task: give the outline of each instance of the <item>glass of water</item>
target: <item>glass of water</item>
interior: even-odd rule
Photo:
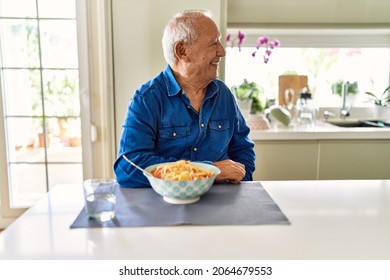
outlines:
[[[84,181],[83,185],[85,201],[85,210],[88,217],[103,222],[109,221],[115,217],[116,191],[118,184],[115,179],[107,178],[98,178],[94,179],[89,179]]]

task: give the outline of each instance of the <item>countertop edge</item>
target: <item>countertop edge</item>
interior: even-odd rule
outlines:
[[[367,140],[386,139],[390,140],[390,129],[386,128],[328,128],[316,127],[311,129],[304,129],[290,128],[279,129],[277,128],[265,130],[255,130],[251,131],[249,136],[253,141],[272,140],[333,140],[331,139],[339,140],[343,139],[348,140],[362,139]]]

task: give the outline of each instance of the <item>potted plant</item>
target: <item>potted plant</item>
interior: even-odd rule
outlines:
[[[245,78],[243,82],[238,86],[233,86],[231,89],[236,98],[238,104],[239,104],[240,108],[244,113],[251,114],[256,114],[258,113],[263,114],[266,108],[268,108],[268,101],[264,94],[264,89],[254,82],[250,82]]]
[[[233,86],[231,89],[236,98],[238,104],[246,120],[251,128],[259,130],[266,129],[270,127],[268,119],[264,115],[265,110],[269,107],[268,101],[264,94],[264,89],[254,82],[250,82],[245,78],[243,82],[238,86]]]
[[[386,107],[390,107],[390,86],[388,86],[380,96],[378,96],[371,92],[365,92],[365,94],[367,94],[369,98],[368,101],[372,102],[376,105]]]
[[[245,118],[252,129],[266,129],[270,127],[269,121],[264,115],[265,111],[269,106],[268,100],[264,94],[264,89],[255,83],[244,79],[244,82],[238,86],[233,86],[231,89],[235,96],[238,104]],[[259,58],[263,63],[267,64],[274,49],[280,46],[280,41],[276,39],[271,39],[267,36],[258,36],[254,50],[251,54],[253,58]],[[236,44],[240,52],[246,37],[246,35],[239,30],[237,35],[234,39],[229,33],[226,38],[226,42],[233,48]],[[257,54],[261,53],[261,55]]]
[[[332,93],[337,95],[341,97],[342,95],[343,88],[344,82],[343,80],[340,80],[338,81],[332,85]],[[358,87],[358,83],[356,81],[352,83],[348,82],[347,83],[347,95],[356,95],[359,91]]]
[[[77,121],[80,111],[79,113],[78,77],[63,71],[54,70],[47,73],[42,89],[40,84],[38,82],[34,83],[35,90],[44,92],[44,101],[40,97],[35,99],[32,108],[34,116],[39,116],[38,121],[39,119],[39,137],[41,137],[40,133],[46,130],[46,134],[58,139],[65,146],[79,145],[81,138],[80,125]],[[42,116],[42,107],[45,106],[45,116]],[[47,145],[49,142],[47,139],[46,141]],[[53,122],[57,120],[56,124]]]

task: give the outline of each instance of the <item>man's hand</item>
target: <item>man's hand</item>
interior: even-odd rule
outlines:
[[[215,181],[218,182],[224,182],[239,183],[244,177],[246,173],[244,165],[238,162],[235,162],[231,160],[225,160],[221,161],[212,163],[221,170],[221,173],[217,176]]]

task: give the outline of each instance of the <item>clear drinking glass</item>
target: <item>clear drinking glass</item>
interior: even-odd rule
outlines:
[[[118,184],[115,179],[108,178],[98,178],[94,179],[90,179],[86,180],[83,184],[85,200],[85,210],[88,217],[103,222],[111,220],[115,217],[116,191]]]

